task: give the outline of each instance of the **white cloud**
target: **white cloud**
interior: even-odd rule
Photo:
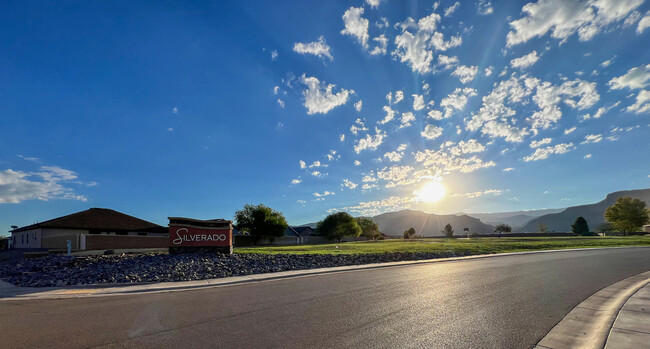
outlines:
[[[292,185],[293,183],[293,185],[302,183],[302,180],[299,178],[295,178],[297,179],[293,179],[291,182]]]
[[[514,168],[510,167],[509,168],[505,168],[501,171],[506,172],[510,172],[514,170]]]
[[[449,69],[459,64],[459,59],[455,56],[438,55],[438,65],[443,67],[444,70]]]
[[[400,90],[395,92],[395,99],[393,104],[397,104],[398,103],[404,99],[404,94],[402,90]]]
[[[330,52],[330,46],[325,42],[324,36],[320,36],[318,41],[314,42],[304,43],[294,43],[293,50],[298,53],[303,54],[311,54],[317,56],[320,58],[328,57],[331,62],[334,59]]]
[[[322,197],[334,195],[336,194],[334,192],[326,191],[325,191],[322,193],[315,192],[314,191],[313,196],[318,197]]]
[[[643,33],[646,28],[650,27],[650,12],[647,12],[643,18],[638,22],[637,33],[639,34]]]
[[[633,11],[625,20],[623,26],[626,27],[632,26],[634,24],[641,18],[641,16],[640,12],[636,11]]]
[[[596,84],[577,79],[572,81],[567,81],[558,86],[524,75],[521,77],[513,76],[509,79],[502,81],[487,95],[483,97],[483,104],[477,113],[473,113],[466,121],[467,130],[474,131],[480,129],[483,134],[493,137],[500,137],[509,142],[521,142],[525,136],[531,133],[536,134],[539,129],[546,129],[557,123],[562,114],[558,103],[563,102],[572,108],[583,109],[591,106],[597,102],[600,98],[595,88]],[[528,103],[528,97],[536,92],[532,99],[537,105],[539,109],[533,113],[525,120],[526,124],[519,126],[514,123],[516,112],[512,107],[516,105],[524,105]],[[531,129],[526,128],[527,124],[531,124]]]
[[[175,131],[173,130],[175,129],[171,128],[166,129],[170,132]]]
[[[441,107],[445,108],[445,118],[449,117],[453,114],[454,110],[460,111],[463,110],[467,103],[469,97],[476,96],[476,90],[471,88],[456,88],[453,92],[446,97],[441,100],[440,105]]]
[[[451,15],[460,5],[460,3],[459,2],[455,2],[452,6],[449,7],[444,10],[444,16],[447,17]]]
[[[310,173],[310,174],[315,177],[321,177],[322,175],[323,174],[319,171],[315,170]]]
[[[355,120],[355,124],[353,124],[350,128],[351,133],[355,135],[356,135],[361,131],[366,131],[368,130],[367,126],[366,128],[364,122],[365,119],[358,118]]]
[[[574,146],[571,142],[569,143],[561,143],[556,145],[543,148],[537,148],[534,153],[529,156],[523,158],[523,160],[527,162],[534,161],[542,160],[547,158],[553,154],[563,154],[576,148]]]
[[[413,113],[411,112],[404,112],[406,113],[402,113],[400,128],[410,127],[412,125],[411,122],[415,120],[415,117]]]
[[[465,84],[473,80],[478,70],[478,66],[469,66],[461,65],[460,67],[459,65],[451,75],[459,77],[460,82],[464,84]]]
[[[384,157],[388,159],[391,162],[398,162],[402,159],[403,155],[403,153],[395,152],[397,151],[391,151],[393,152],[388,152],[384,154]]]
[[[299,162],[300,169],[306,169],[307,167],[305,161],[301,160]]]
[[[273,94],[276,95],[280,92],[279,91],[280,87],[276,85],[277,86],[274,86],[273,90]]]
[[[306,205],[306,201],[304,200],[296,200],[296,202],[304,205],[305,203]]]
[[[395,113],[394,109],[393,111],[389,106],[384,106],[383,109],[386,113],[386,115],[382,120],[377,123],[381,124],[385,124],[394,119]]]
[[[384,168],[377,172],[377,178],[381,179],[387,182],[385,186],[387,188],[398,186],[412,184],[418,180],[413,178],[408,178],[409,173],[413,171],[413,167],[409,166],[401,166],[395,165],[388,168]]]
[[[581,116],[581,119],[584,120],[592,119],[597,119],[613,108],[618,107],[616,106],[620,105],[620,101],[619,101],[608,107],[600,107],[592,116],[588,113],[584,115]]]
[[[550,31],[552,38],[559,39],[563,42],[577,31],[580,40],[585,41],[589,40],[609,24],[620,20],[624,18],[641,4],[644,0],[601,0],[591,1],[569,0],[540,0],[535,3],[529,3],[522,7],[522,12],[526,14],[523,18],[510,22],[512,29],[507,35],[507,48],[522,43],[536,37],[541,37]]]
[[[580,144],[597,143],[603,140],[603,138],[602,134],[590,134],[586,136],[585,135],[585,140]]]
[[[277,99],[277,104],[283,109],[285,108],[285,104],[283,100],[279,99]]]
[[[435,110],[430,110],[427,115],[428,117],[433,119],[436,120],[441,120],[443,119],[443,115],[441,111]]]
[[[460,141],[459,143],[449,142],[444,143],[440,146],[440,150],[425,149],[424,151],[418,151],[415,155],[416,162],[422,163],[425,167],[424,171],[420,171],[416,174],[421,175],[435,176],[446,173],[457,172],[468,173],[483,168],[492,167],[496,165],[493,161],[485,162],[476,155],[467,156],[470,154],[484,152],[485,147],[473,139],[466,141]]]
[[[551,138],[544,138],[544,139],[537,141],[535,141],[535,140],[530,143],[530,147],[533,148],[537,148],[543,145],[550,144],[552,140]]]
[[[566,135],[571,133],[575,131],[578,128],[574,126],[574,127],[567,129],[564,130],[564,134]]]
[[[609,59],[601,63],[600,66],[603,68],[605,68],[612,64],[614,60],[614,58],[610,59]]]
[[[592,154],[587,154],[583,157],[586,159],[588,159],[592,157]]]
[[[0,172],[0,204],[5,203],[19,203],[24,201],[37,199],[43,201],[59,199],[67,199],[83,201],[88,201],[85,196],[76,194],[74,189],[67,187],[66,184],[72,182],[76,182],[77,176],[75,172],[56,166],[40,166],[40,172],[26,172],[9,169]]]
[[[341,32],[341,34],[346,35],[350,35],[356,37],[359,43],[366,49],[369,47],[367,42],[369,37],[368,32],[368,28],[369,24],[368,20],[362,17],[364,11],[363,7],[356,8],[351,6],[344,14],[342,17],[344,21],[345,28]]]
[[[323,164],[319,161],[314,161],[311,165],[307,166],[310,168],[319,167],[327,167],[327,165],[325,164]]]
[[[478,192],[458,193],[453,194],[454,197],[477,198],[485,195],[499,196],[508,190],[487,189],[489,190],[477,191]]]
[[[621,76],[611,79],[608,84],[609,84],[610,88],[615,90],[624,88],[635,89],[645,88],[650,82],[650,64],[646,65],[637,67],[631,69],[625,74]]]
[[[408,208],[414,202],[413,198],[393,196],[388,198],[374,201],[360,202],[356,205],[352,206],[342,207],[341,210],[352,212],[364,216],[372,216],[383,212],[394,211],[400,209]],[[334,211],[339,211],[335,209]]]
[[[477,13],[481,15],[488,15],[493,13],[493,8],[490,1],[484,0],[479,0],[477,3]]]
[[[493,68],[494,67],[490,66],[486,68],[485,67],[484,74],[487,77],[491,75],[493,70]]]
[[[178,114],[179,110],[177,107],[175,107],[172,109],[172,113],[177,114]]]
[[[335,86],[333,83],[328,85],[324,82],[321,83],[316,77],[306,77],[304,73],[300,79],[300,82],[307,86],[308,90],[303,90],[304,105],[307,109],[307,114],[311,115],[319,113],[325,114],[336,107],[346,103],[349,95],[352,91],[342,89],[337,93],[331,93]]]
[[[528,54],[518,58],[513,59],[510,63],[511,67],[521,69],[527,68],[527,67],[531,66],[538,61],[539,57],[536,50],[534,50]]]
[[[373,38],[373,41],[377,42],[377,46],[375,46],[370,52],[369,50],[369,54],[374,55],[385,55],[387,52],[387,48],[388,40],[384,34],[382,34],[377,37]]]
[[[377,8],[379,5],[381,0],[365,0],[366,4],[367,4],[372,8]]]
[[[357,112],[360,112],[362,110],[363,102],[364,101],[360,100],[354,104],[354,107]]]
[[[425,105],[423,95],[413,94],[414,101],[413,102],[413,109],[416,111],[424,109]]]
[[[426,125],[425,129],[421,132],[421,136],[426,139],[430,140],[434,139],[438,137],[442,134],[442,128],[434,125]]]
[[[452,37],[449,41],[445,41],[442,33],[436,31],[437,25],[441,18],[438,14],[434,13],[422,18],[417,22],[410,17],[405,21],[395,25],[402,29],[402,33],[395,37],[395,42],[396,48],[391,54],[402,62],[408,64],[414,72],[423,73],[432,72],[433,50],[444,51],[450,48],[458,46],[462,44],[462,38],[459,36]]]
[[[628,111],[637,113],[644,113],[650,111],[650,91],[646,90],[641,90],[636,97],[636,101],[634,104],[627,107]]]
[[[341,134],[339,137],[340,142],[346,141],[345,140],[345,134]]]
[[[362,163],[358,160],[354,160],[354,166],[360,166],[361,164]]]
[[[278,60],[277,59],[279,55],[277,51],[278,50],[273,50],[271,53],[271,57],[272,61]]]
[[[354,150],[358,155],[362,151],[367,149],[372,150],[376,150],[378,146],[382,144],[385,137],[386,137],[386,133],[375,127],[375,135],[373,136],[367,134],[366,137],[355,141]]]
[[[354,189],[359,185],[355,183],[354,183],[347,179],[343,179],[343,183],[340,185],[346,187],[350,189]]]

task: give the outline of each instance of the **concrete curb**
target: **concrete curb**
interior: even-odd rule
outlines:
[[[609,334],[605,348],[610,349],[631,349],[647,347],[650,342],[650,283],[648,283],[629,298],[619,312]]]
[[[612,326],[620,310],[631,296],[639,290],[650,283],[650,270],[643,273],[630,277],[602,289],[585,300],[568,313],[535,347],[540,349],[584,348],[604,348]]]
[[[34,287],[19,287],[0,280],[0,301],[39,299],[53,299],[110,296],[184,291],[215,287],[222,287],[254,282],[261,282],[334,273],[393,267],[469,260],[544,253],[568,252],[613,249],[646,248],[650,250],[650,246],[624,246],[618,247],[566,249],[517,252],[433,259],[368,264],[314,269],[298,270],[221,278],[190,281],[153,283],[100,285],[38,288]]]

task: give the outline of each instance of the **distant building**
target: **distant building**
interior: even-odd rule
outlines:
[[[27,248],[66,249],[67,241],[71,241],[73,250],[114,249],[144,248],[157,247],[168,247],[168,228],[113,210],[102,208],[90,208],[90,209],[27,226],[18,228],[11,231],[12,247],[22,249]]]
[[[641,230],[647,232],[645,233],[650,233],[650,224],[648,225],[643,225],[643,227],[642,227],[643,229]]]

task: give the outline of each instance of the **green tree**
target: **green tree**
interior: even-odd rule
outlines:
[[[452,238],[454,233],[454,231],[451,225],[449,224],[450,223],[446,224],[444,228],[441,232],[444,235],[448,238]]]
[[[544,222],[540,222],[538,225],[538,232],[541,233],[546,233],[548,232],[548,228],[546,224]]]
[[[269,207],[262,204],[256,205],[246,204],[243,209],[235,212],[235,227],[242,232],[247,232],[254,237],[255,245],[260,238],[267,237],[273,242],[275,238],[283,236],[288,225],[285,218],[282,213],[274,210]]]
[[[502,233],[506,232],[510,232],[512,231],[512,227],[510,225],[506,224],[499,224],[495,226],[494,232],[499,233],[499,238],[500,238]]]
[[[355,219],[362,231],[361,235],[374,240],[379,238],[380,234],[378,226],[372,219],[365,217],[359,217]]]
[[[414,228],[412,227],[410,227],[407,231],[407,233],[412,240],[416,234],[416,232]]]
[[[602,234],[606,236],[608,234],[614,231],[614,230],[611,224],[609,223],[603,223],[597,227],[597,232]]]
[[[351,236],[355,237],[360,235],[362,231],[354,218],[345,212],[339,212],[328,215],[323,221],[318,222],[317,229],[318,233],[323,236],[330,239],[335,239],[339,242],[346,236]]]
[[[613,228],[624,233],[625,236],[627,232],[638,230],[649,221],[648,211],[646,209],[646,203],[638,199],[634,199],[630,197],[619,197],[613,205],[607,208],[604,214],[606,220],[612,224]]]
[[[405,231],[404,231],[403,235],[403,239],[409,239],[409,237],[408,230],[407,230]]]
[[[580,216],[576,220],[573,225],[571,225],[572,232],[576,234],[585,236],[586,235],[590,235],[590,231],[587,222],[584,217]]]

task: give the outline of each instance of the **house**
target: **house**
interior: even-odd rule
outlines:
[[[66,249],[67,241],[71,240],[72,250],[118,249],[168,247],[168,228],[110,209],[100,208],[91,208],[87,210],[11,230],[12,247],[22,249],[27,248]]]

